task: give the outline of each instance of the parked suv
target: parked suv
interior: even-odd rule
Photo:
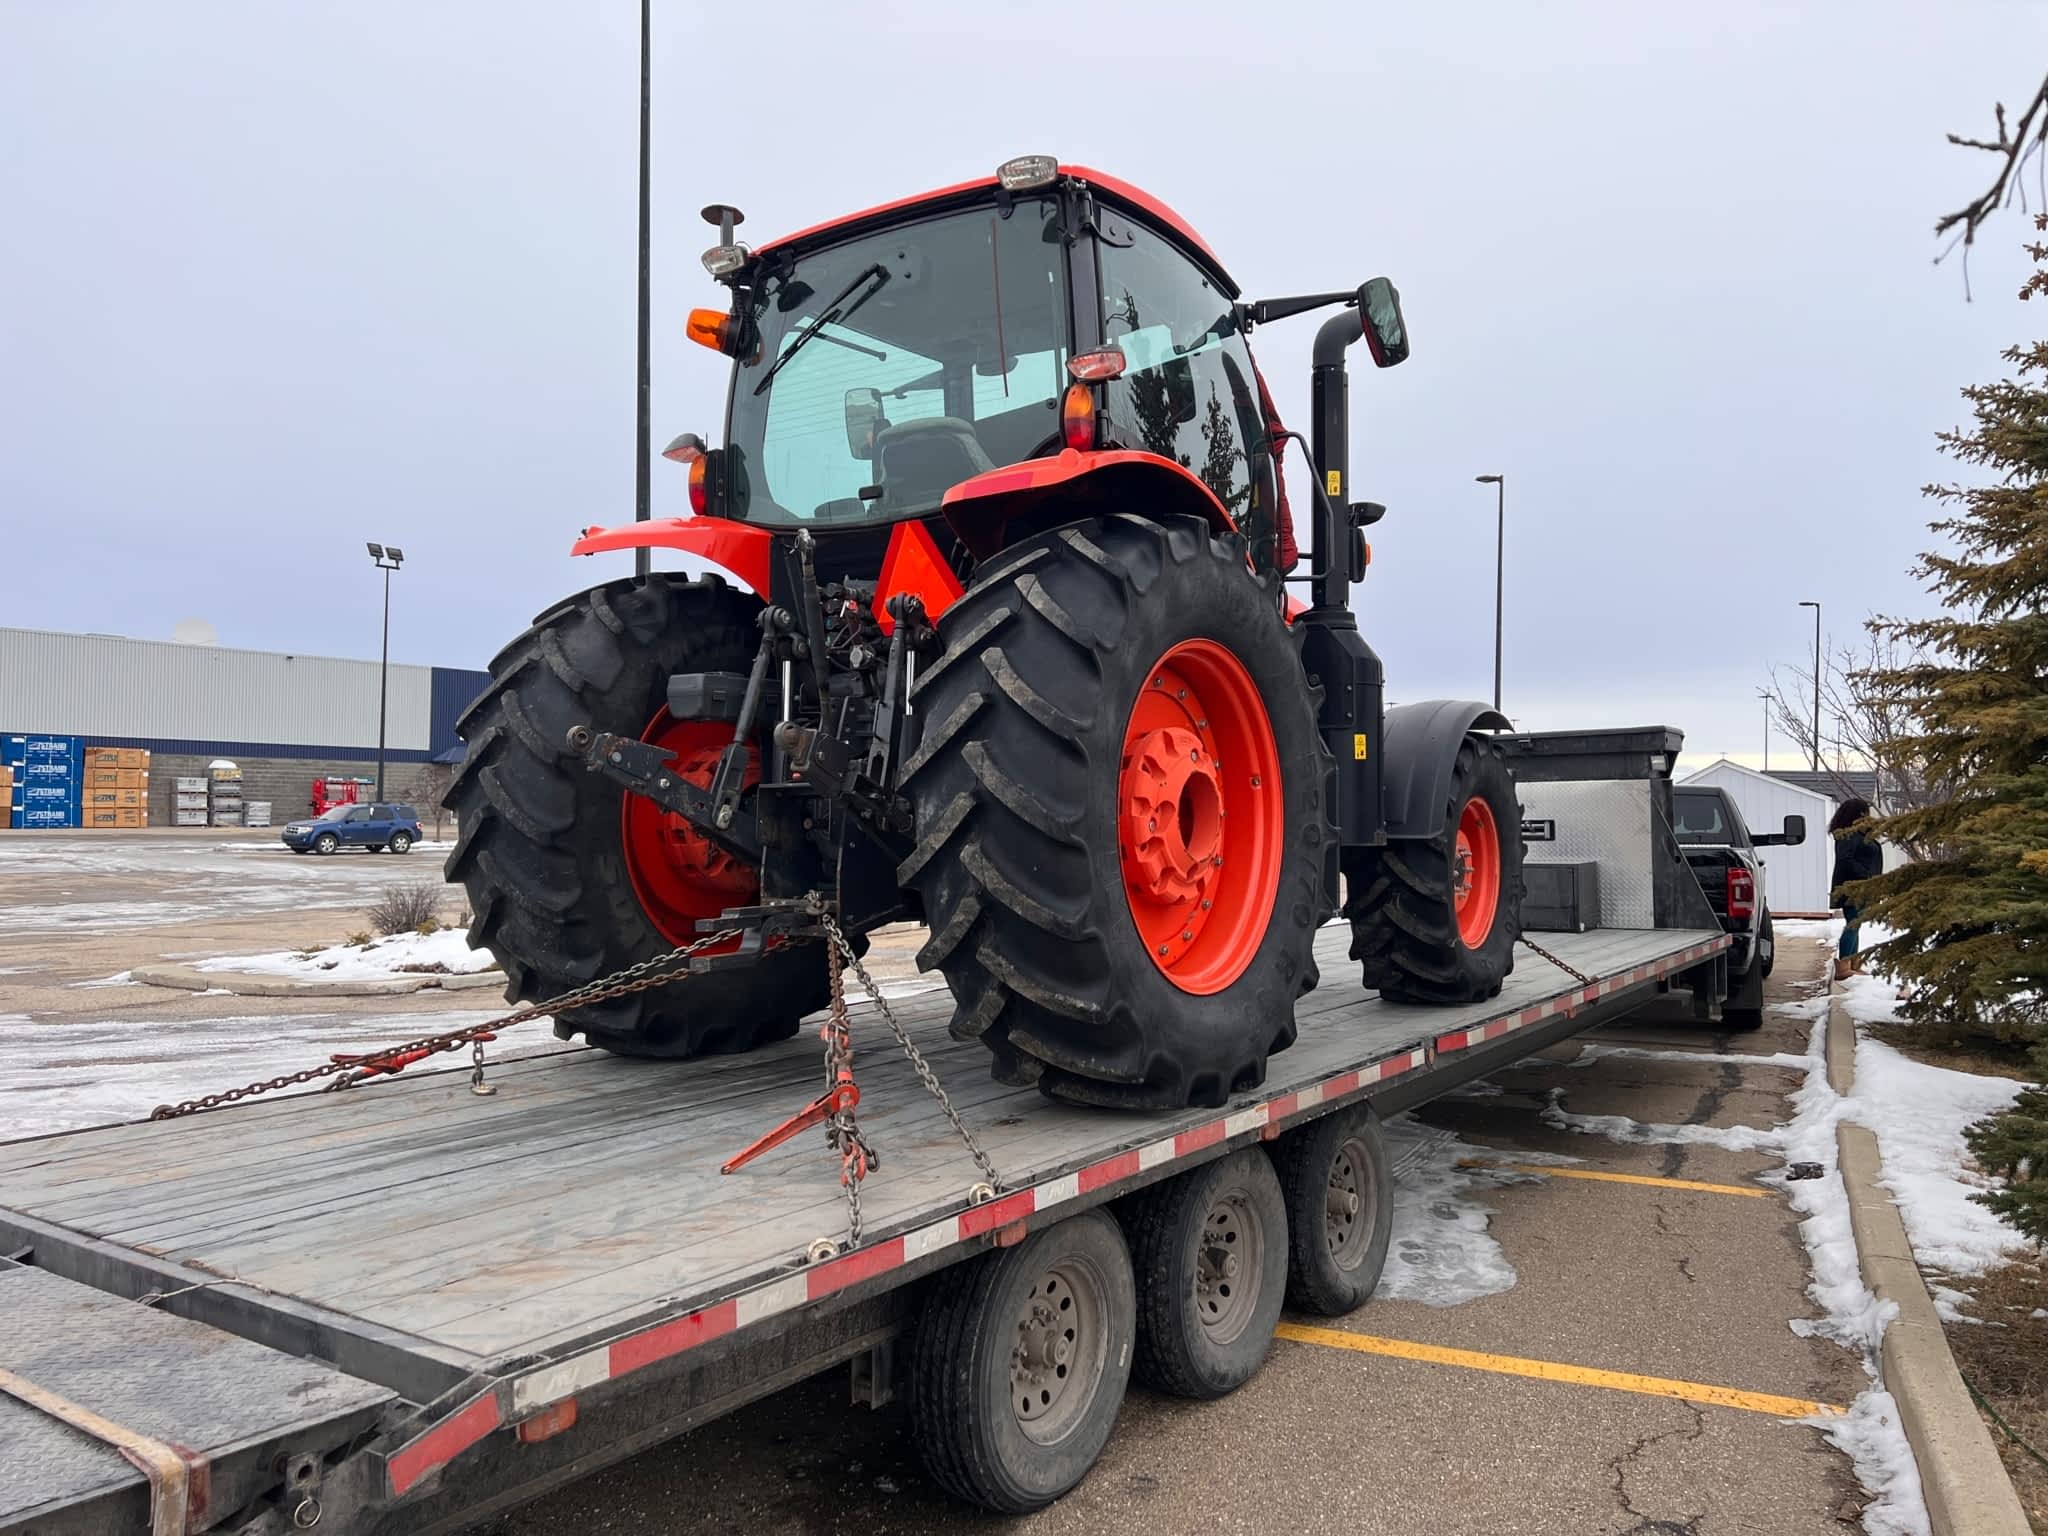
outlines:
[[[373,853],[386,849],[397,854],[406,854],[423,835],[417,810],[403,803],[381,803],[336,805],[315,819],[291,822],[282,828],[281,839],[295,853],[333,854],[346,845],[364,847]]]
[[[1797,846],[1806,840],[1803,816],[1786,815],[1781,832],[1751,835],[1732,796],[1722,789],[1704,786],[1676,786],[1673,791],[1674,832],[1710,904],[1733,943],[1729,957],[1729,996],[1722,1015],[1730,1028],[1747,1030],[1761,1026],[1764,982],[1774,965],[1774,933],[1764,887],[1764,869],[1754,850],[1761,846]]]

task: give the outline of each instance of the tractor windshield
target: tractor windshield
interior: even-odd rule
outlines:
[[[984,471],[1056,449],[1070,328],[1066,255],[1053,200],[1018,200],[1007,217],[994,207],[950,215],[853,240],[769,269],[751,294],[761,348],[735,371],[726,435],[732,477],[729,504],[732,516],[763,523],[838,525],[930,514],[952,485]]]

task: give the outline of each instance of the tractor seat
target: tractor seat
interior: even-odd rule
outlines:
[[[995,467],[977,437],[972,424],[959,418],[931,417],[888,426],[876,438],[878,477],[886,502],[898,506],[937,503],[952,486]]]

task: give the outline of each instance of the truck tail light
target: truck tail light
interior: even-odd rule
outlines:
[[[1732,918],[1750,918],[1754,911],[1754,876],[1749,870],[1731,867],[1726,872],[1726,904],[1728,916]]]

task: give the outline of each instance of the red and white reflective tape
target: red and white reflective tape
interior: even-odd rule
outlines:
[[[1187,1158],[1250,1132],[1271,1130],[1296,1117],[1425,1066],[1434,1056],[1474,1046],[1560,1014],[1572,1014],[1590,1001],[1693,964],[1727,945],[1725,937],[1677,953],[1491,1022],[1438,1036],[1432,1045],[1418,1045],[1171,1135],[1127,1149],[1065,1174],[814,1265],[500,1383],[395,1452],[387,1464],[394,1497],[502,1425],[526,1418],[546,1407],[775,1316],[797,1310],[919,1259],[995,1233],[1153,1169]],[[501,1408],[498,1393],[509,1384],[509,1412]]]

